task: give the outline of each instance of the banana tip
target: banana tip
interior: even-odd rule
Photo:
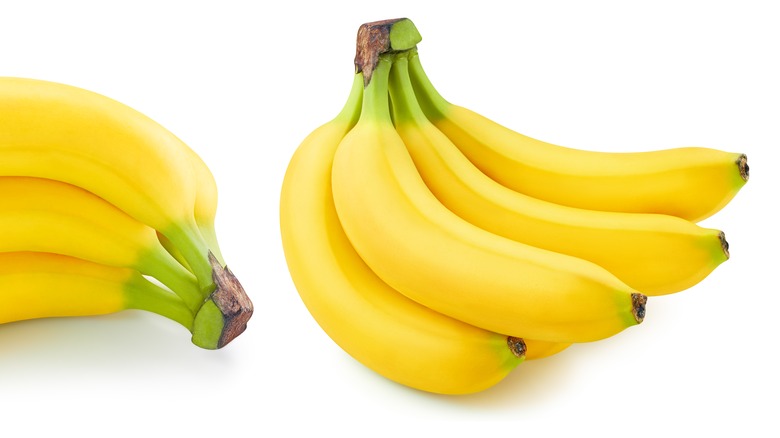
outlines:
[[[736,161],[739,171],[740,175],[745,182],[747,182],[749,178],[749,167],[747,161],[747,157],[745,154],[741,154]]]
[[[507,344],[510,350],[517,358],[524,359],[526,353],[527,347],[523,339],[518,337],[508,336],[507,339]]]
[[[719,232],[719,236],[721,247],[722,250],[725,255],[726,259],[730,258],[729,248],[729,244],[726,239],[725,234],[723,231]]]
[[[639,293],[632,293],[632,312],[637,323],[638,324],[644,320],[646,308],[647,296]]]

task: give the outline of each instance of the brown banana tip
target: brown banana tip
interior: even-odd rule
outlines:
[[[638,324],[644,320],[646,309],[647,296],[639,293],[632,293],[632,312],[637,323]]]
[[[719,232],[719,237],[721,245],[721,247],[727,259],[731,258],[730,257],[729,249],[729,245],[726,239],[725,234],[723,231]]]
[[[739,169],[740,175],[745,182],[747,182],[749,178],[749,167],[747,161],[747,157],[745,154],[741,154],[737,159],[736,163]]]
[[[507,339],[507,344],[510,350],[517,358],[524,359],[526,352],[527,348],[525,343],[523,339],[518,337],[508,336]]]

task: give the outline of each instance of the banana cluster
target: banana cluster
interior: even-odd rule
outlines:
[[[416,48],[421,36],[408,18],[365,23],[359,28],[354,84],[342,112],[307,136],[293,154],[283,181],[280,208],[281,235],[289,271],[302,300],[324,331],[352,357],[388,379],[420,390],[445,394],[473,393],[495,385],[524,360],[551,356],[572,344],[605,339],[643,321],[647,297],[675,293],[697,284],[730,256],[723,232],[696,225],[722,208],[749,179],[745,154],[693,147],[637,153],[603,153],[561,147],[524,136],[442,98],[425,74]]]
[[[128,309],[143,309],[174,320],[191,332],[193,344],[209,349],[221,348],[243,332],[253,310],[251,302],[223,261],[214,229],[218,193],[212,173],[200,157],[180,139],[146,116],[114,100],[77,87],[33,79],[2,77],[0,81],[0,302],[0,323],[47,317],[100,315]]]

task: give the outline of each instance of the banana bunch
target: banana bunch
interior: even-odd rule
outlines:
[[[191,332],[193,344],[209,349],[221,348],[242,333],[253,311],[252,303],[222,258],[215,232],[217,190],[213,175],[200,157],[177,137],[146,116],[114,100],[80,88],[39,80],[4,77],[0,78],[0,303],[0,323],[47,317],[100,315],[130,309],[148,310],[177,322]]]
[[[675,293],[697,284],[730,256],[723,231],[698,226],[697,222],[719,211],[749,179],[746,155],[703,148],[682,148],[639,153],[612,154],[563,148],[526,137],[446,100],[437,92],[421,66],[417,45],[422,38],[410,19],[396,19],[363,24],[359,29],[353,86],[342,112],[304,138],[290,160],[281,189],[280,224],[284,252],[292,279],[305,305],[323,330],[352,357],[388,379],[424,391],[446,394],[474,393],[495,385],[523,361],[557,354],[572,344],[605,339],[643,321],[647,297]]]

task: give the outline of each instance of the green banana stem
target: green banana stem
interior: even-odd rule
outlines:
[[[197,279],[193,273],[183,266],[170,254],[158,245],[159,251],[155,251],[140,259],[139,270],[140,271],[155,278],[170,289],[183,300],[187,307],[196,312],[202,305],[204,300]]]
[[[395,56],[392,52],[379,55],[376,65],[373,70],[371,78],[364,90],[363,101],[360,118],[361,121],[368,121],[392,124],[388,97],[389,89],[389,79],[391,67]]]
[[[242,333],[253,313],[253,304],[232,272],[217,259],[203,240],[194,222],[186,230],[180,226],[176,226],[162,233],[186,261],[197,278],[203,300],[195,316],[192,326],[192,343],[207,349],[217,349],[222,348]]]
[[[178,296],[160,287],[146,279],[141,274],[133,275],[127,285],[127,301],[125,307],[128,309],[134,309],[148,311],[167,318],[179,323],[190,331],[192,331],[194,319],[193,313]]]
[[[408,60],[408,65],[409,73],[413,87],[419,103],[426,116],[431,120],[437,120],[442,119],[446,115],[451,104],[440,95],[424,71],[416,48],[409,51]]]
[[[333,122],[341,122],[351,126],[355,124],[360,116],[362,105],[364,83],[362,74],[359,73],[354,75],[352,87],[347,100],[340,112],[334,117]]]
[[[192,272],[192,271],[187,262],[183,257],[180,252],[173,244],[170,240],[157,230],[157,233],[158,240],[168,253],[172,256],[184,267],[189,271]]]
[[[213,254],[209,251],[209,262],[212,266],[215,289],[197,313],[193,324],[192,337],[192,342],[200,347],[208,349],[217,349],[222,348],[246,330],[246,325],[253,313],[253,305],[237,279],[227,267],[223,267]]]
[[[161,232],[181,254],[186,261],[190,269],[196,276],[200,287],[200,291],[203,299],[206,299],[214,290],[214,284],[212,268],[208,259],[209,249],[202,237],[193,219],[192,224],[176,224],[168,229]]]
[[[391,98],[394,121],[397,123],[402,122],[411,122],[419,125],[428,122],[428,121],[419,103],[412,84],[409,72],[409,52],[397,54],[390,73],[389,90]]]
[[[215,226],[213,222],[205,222],[198,219],[197,223],[199,231],[209,249],[223,266],[225,262],[220,249],[218,239],[217,239]]]

